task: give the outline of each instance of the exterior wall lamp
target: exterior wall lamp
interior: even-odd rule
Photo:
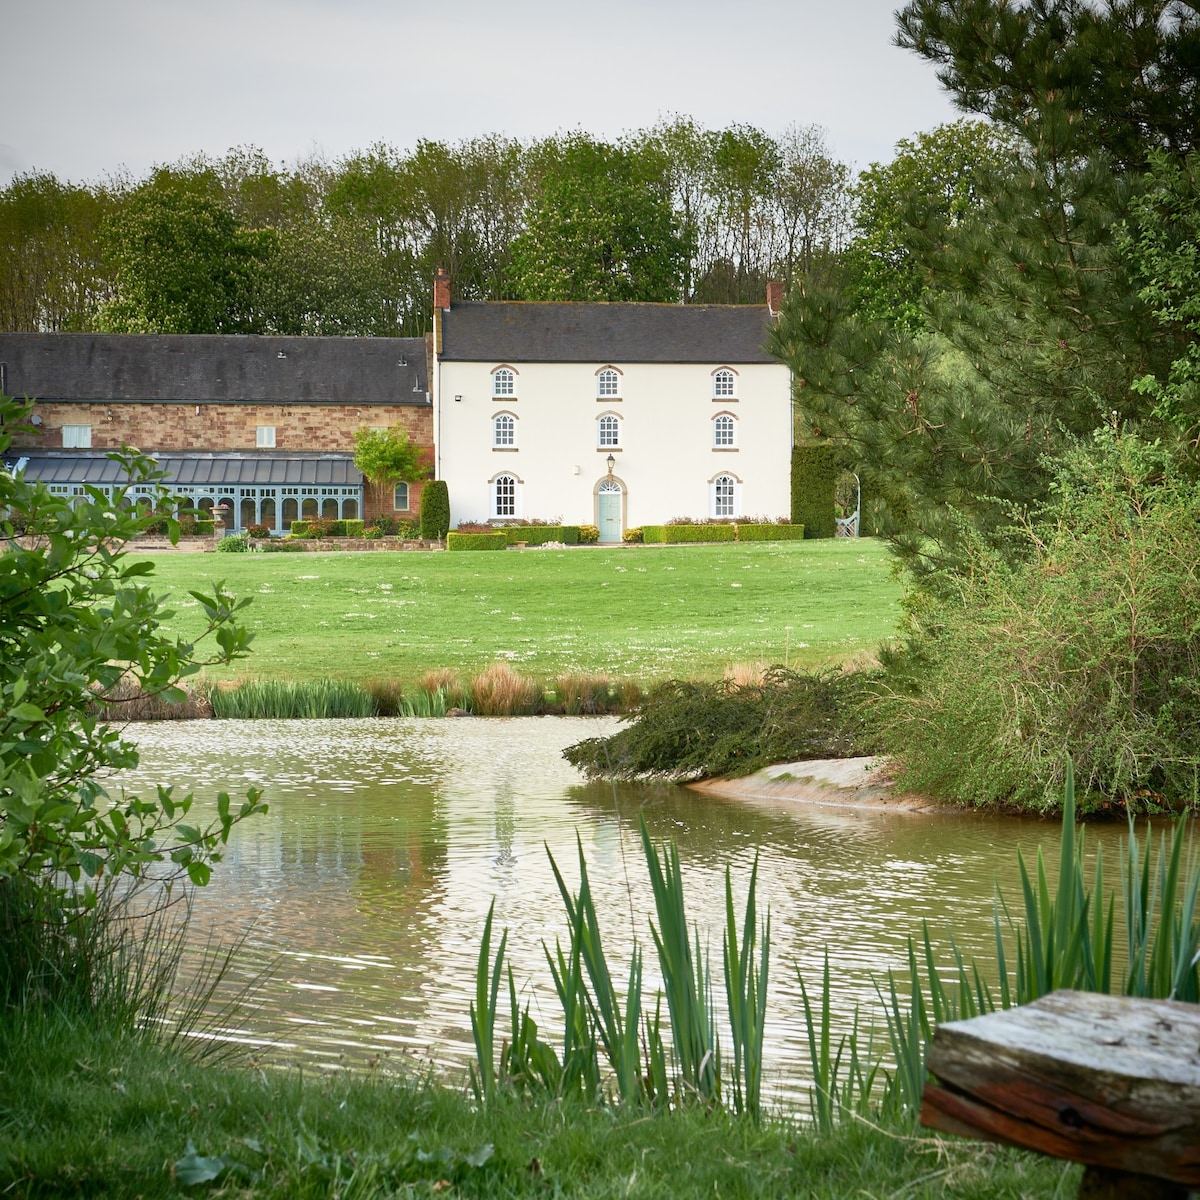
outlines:
[[[607,457],[606,462],[607,463],[608,475],[611,479],[612,478],[616,460],[614,456],[610,453]]]

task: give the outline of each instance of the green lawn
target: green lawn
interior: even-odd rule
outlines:
[[[189,554],[155,556],[155,578],[178,612],[165,627],[184,634],[199,630],[200,608],[186,593],[221,579],[238,595],[253,596],[245,622],[255,634],[254,655],[224,675],[265,678],[416,678],[427,669],[442,666],[471,673],[502,657],[529,675],[546,678],[565,672],[604,673],[645,683],[668,677],[716,677],[730,663],[789,661],[792,666],[842,661],[895,633],[901,592],[883,543],[864,539],[712,546],[510,551],[489,553]]]

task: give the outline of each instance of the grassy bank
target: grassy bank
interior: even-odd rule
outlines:
[[[222,578],[238,596],[254,596],[244,622],[255,635],[252,656],[220,677],[386,679],[414,680],[435,667],[475,675],[500,657],[539,680],[581,672],[646,683],[670,677],[717,678],[731,662],[810,664],[836,663],[873,648],[896,630],[900,592],[882,542],[833,540],[790,543],[556,551],[532,550],[499,554],[391,553],[307,555],[180,555],[155,558],[156,588],[171,595],[176,614],[165,628],[186,634],[199,630],[201,614],[186,592]]]
[[[1016,1197],[1074,1195],[1078,1169],[995,1148],[849,1123],[820,1138],[779,1119],[759,1125],[695,1109],[650,1121],[605,1110],[504,1100],[481,1109],[455,1088],[395,1080],[197,1065],[159,1046],[36,1011],[0,1016],[0,1193],[16,1197],[165,1197],[223,1195],[281,1197],[504,1196],[642,1197],[793,1196]]]

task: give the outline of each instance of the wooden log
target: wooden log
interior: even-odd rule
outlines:
[[[931,1043],[928,1066],[937,1081],[925,1086],[921,1123],[947,1132],[1002,1142],[1116,1172],[1200,1188],[1200,1005],[1109,996],[1063,990],[1022,1007],[939,1026]],[[1099,1187],[1105,1178],[1103,1171],[1088,1171],[1089,1180]],[[1186,1194],[1170,1189],[1149,1195]],[[1087,1195],[1130,1194],[1115,1190]]]

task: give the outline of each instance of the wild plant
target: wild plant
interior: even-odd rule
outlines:
[[[542,688],[533,680],[520,674],[504,659],[494,663],[472,679],[470,687],[471,711],[480,716],[503,716],[532,715],[538,711],[542,700]]]

